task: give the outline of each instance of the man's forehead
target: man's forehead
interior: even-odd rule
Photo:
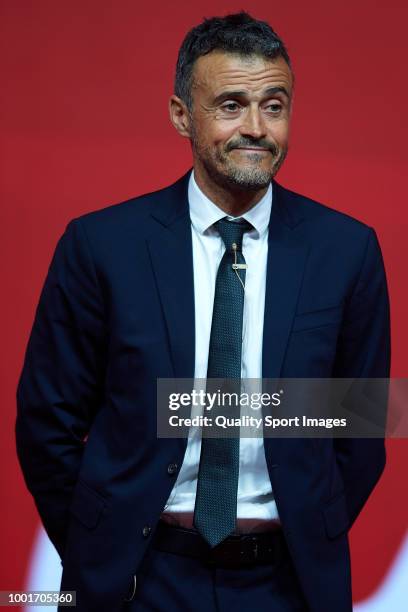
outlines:
[[[214,92],[225,87],[247,86],[251,88],[261,88],[270,85],[282,85],[290,92],[292,85],[292,74],[287,62],[280,56],[272,60],[256,54],[245,56],[217,50],[198,58],[195,63],[193,75],[193,88],[198,89],[203,89]]]

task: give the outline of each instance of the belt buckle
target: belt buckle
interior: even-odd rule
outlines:
[[[247,535],[244,540],[243,543],[245,547],[245,551],[246,557],[245,562],[249,564],[258,562],[259,556],[258,538],[254,536]]]
[[[233,547],[228,556],[222,548],[217,550],[217,547],[210,550],[205,561],[211,566],[221,565],[234,567],[245,565],[249,565],[257,562],[259,558],[259,548],[258,539],[256,536],[246,535],[241,537],[240,541],[236,542],[237,548]],[[237,550],[239,544],[240,550]]]

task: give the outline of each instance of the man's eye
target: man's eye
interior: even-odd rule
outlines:
[[[228,112],[234,112],[238,111],[240,107],[239,107],[238,103],[234,102],[228,102],[222,106],[222,110],[224,110]]]
[[[273,114],[275,114],[279,113],[282,109],[282,108],[281,104],[277,103],[270,103],[270,104],[266,106],[266,109]]]

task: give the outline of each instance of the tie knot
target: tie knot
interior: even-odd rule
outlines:
[[[228,220],[225,216],[213,225],[219,233],[225,245],[227,251],[233,252],[233,244],[236,244],[236,251],[242,251],[242,242],[244,233],[249,231],[254,228],[249,222],[244,219],[237,221]]]

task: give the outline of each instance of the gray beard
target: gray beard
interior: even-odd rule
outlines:
[[[226,178],[228,183],[245,190],[258,190],[267,186],[271,179],[271,174],[258,168],[251,168],[241,169],[233,166],[227,169]]]
[[[274,161],[273,168],[269,172],[256,167],[248,168],[240,168],[231,163],[222,156],[217,159],[224,164],[225,173],[221,173],[215,165],[210,163],[206,158],[201,160],[208,174],[215,182],[224,187],[241,190],[257,191],[268,186],[271,180],[276,174],[286,158],[287,150],[280,152]]]

